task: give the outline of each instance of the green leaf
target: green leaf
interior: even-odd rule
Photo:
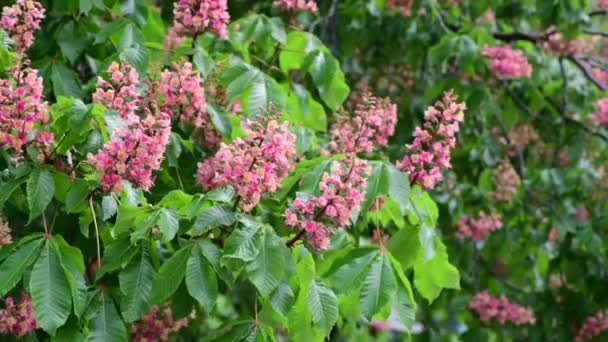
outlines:
[[[281,282],[273,291],[270,296],[270,303],[273,309],[282,316],[286,317],[293,305],[295,300],[293,292],[290,286],[286,282]]]
[[[387,245],[387,248],[395,259],[398,260],[404,270],[407,270],[415,264],[419,250],[421,246],[419,236],[418,237],[419,230],[418,228],[408,227],[397,232],[396,234],[392,236]]]
[[[227,259],[238,259],[246,262],[251,261],[259,254],[259,247],[261,244],[261,238],[259,234],[257,234],[259,228],[256,226],[244,226],[241,228],[237,229],[226,239],[224,249],[224,255],[222,256],[222,260]]]
[[[186,285],[189,293],[194,298],[203,306],[207,312],[211,311],[215,305],[216,300],[218,293],[218,287],[217,278],[213,266],[202,253],[202,244],[200,249],[197,247],[192,250],[187,262],[186,277]]]
[[[95,35],[95,39],[93,43],[94,45],[106,42],[113,34],[123,29],[126,25],[130,23],[129,19],[123,18],[118,19],[110,22],[103,25],[103,26]]]
[[[65,64],[56,62],[52,66],[51,78],[53,86],[53,89],[55,96],[62,96],[69,97],[82,98],[83,94],[81,86],[79,81],[76,76]]]
[[[0,266],[0,297],[4,297],[8,291],[10,291],[20,280],[26,269],[35,261],[39,254],[44,239],[37,239],[26,243],[19,247],[16,252],[10,255]]]
[[[215,63],[213,59],[209,55],[202,47],[198,46],[195,50],[193,57],[194,64],[197,68],[202,74],[203,76],[208,77],[211,73],[215,67]]]
[[[230,68],[223,74],[221,80],[223,85],[226,86],[226,94],[229,101],[231,101],[240,96],[256,82],[260,78],[261,72],[256,68],[247,64],[240,64]]]
[[[231,210],[224,206],[215,206],[206,208],[196,220],[192,227],[192,236],[198,236],[212,229],[216,228],[220,226],[229,226],[233,224],[236,220],[235,214]]]
[[[77,212],[79,207],[86,205],[86,200],[89,193],[88,185],[86,181],[82,180],[76,180],[70,188],[66,196],[66,211],[70,213]]]
[[[120,289],[123,295],[121,303],[121,308],[124,319],[128,322],[133,322],[148,312],[152,283],[155,273],[154,269],[151,264],[148,249],[143,245],[138,259],[134,258],[124,270],[119,275],[119,279]]]
[[[256,115],[261,113],[272,104],[273,104],[278,111],[281,111],[285,108],[286,102],[284,91],[275,80],[265,75],[261,77],[258,77],[252,86],[248,101],[248,113],[251,115]]]
[[[160,211],[160,216],[157,223],[160,231],[162,235],[161,242],[167,242],[172,240],[175,236],[179,229],[179,216],[177,212],[173,209],[161,208]]]
[[[134,67],[140,75],[145,75],[147,70],[148,62],[148,50],[144,47],[136,44],[122,51],[119,55],[120,59],[124,60]]]
[[[365,195],[365,199],[362,204],[361,209],[362,212],[367,212],[377,197],[386,194],[388,191],[389,186],[388,179],[388,172],[383,163],[377,163],[373,168],[370,176],[368,179]]]
[[[359,248],[353,250],[346,255],[342,261],[344,264],[332,274],[332,285],[338,294],[347,294],[360,288],[369,273],[371,265],[375,260],[378,254],[378,250],[375,248]]]
[[[57,43],[59,46],[63,55],[73,64],[85,49],[86,44],[87,33],[85,28],[73,21],[67,21],[66,23],[58,34],[57,39]]]
[[[264,238],[260,240],[259,252],[257,256],[247,265],[246,270],[249,278],[259,291],[262,297],[267,297],[276,287],[284,276],[285,266],[285,261],[283,257],[286,246],[278,237],[271,232],[267,231]]]
[[[54,335],[55,331],[66,322],[71,310],[71,296],[69,283],[60,261],[60,257],[50,240],[47,240],[34,266],[32,271],[29,285],[32,298],[34,315],[39,325],[47,332],[51,335]]]
[[[330,333],[338,318],[338,303],[337,298],[334,293],[321,282],[317,280],[312,282],[308,291],[307,299],[315,326],[322,330],[326,336]]]
[[[103,214],[102,218],[105,222],[106,221],[112,217],[117,213],[118,209],[118,205],[116,201],[113,196],[109,195],[103,197],[102,202],[102,210]]]
[[[410,282],[405,276],[400,264],[389,252],[387,255],[394,270],[397,281],[397,292],[395,301],[391,301],[391,305],[394,309],[399,319],[409,331],[412,327],[415,321],[416,311],[416,304],[414,300]]]
[[[405,213],[409,205],[408,201],[410,196],[410,187],[409,180],[408,176],[404,173],[400,171],[393,165],[389,163],[386,163],[385,166],[387,172],[388,180],[388,194],[398,205],[402,213]]]
[[[31,174],[27,182],[27,197],[30,213],[28,223],[29,223],[40,216],[50,203],[55,193],[55,184],[53,176],[48,170],[42,169],[34,169]]]
[[[232,135],[232,125],[229,117],[227,112],[221,108],[217,106],[212,104],[208,104],[207,109],[210,116],[211,121],[218,132],[225,138],[230,138]]]
[[[305,59],[307,53],[324,45],[322,43],[317,37],[310,33],[304,31],[292,30],[287,36],[287,45],[281,52],[279,56],[279,62],[281,70],[286,74],[289,70],[300,69]]]
[[[287,96],[286,109],[284,115],[288,115],[290,123],[296,124],[301,123],[305,127],[314,131],[323,132],[327,131],[327,118],[325,110],[321,104],[314,99],[310,93],[303,85],[293,83],[290,88],[287,86],[285,87]]]
[[[189,245],[179,250],[161,266],[153,281],[152,288],[152,303],[161,304],[175,292],[181,283],[186,273],[186,265],[193,246]]]
[[[85,267],[82,252],[77,248],[70,246],[59,234],[52,239],[54,246],[60,254],[61,263],[64,269],[66,277],[69,283],[72,296],[74,312],[79,319],[82,315],[86,307],[87,299],[87,286],[84,277]]]
[[[421,295],[430,302],[433,302],[438,296],[443,288],[460,289],[460,278],[458,270],[454,266],[449,263],[445,245],[436,237],[436,252],[434,257],[429,261],[424,261],[420,250],[419,253],[418,261],[414,266],[414,284],[416,288]]]
[[[127,341],[127,331],[122,319],[119,315],[114,303],[110,297],[102,291],[100,294],[100,298],[101,304],[93,319],[89,323],[89,327],[90,333],[88,337],[88,342]]]
[[[370,270],[365,280],[361,291],[360,304],[363,315],[367,318],[370,319],[384,307],[395,294],[397,286],[394,272],[385,253],[379,253],[371,265]]]
[[[309,53],[304,60],[302,68],[310,74],[317,89],[321,97],[330,109],[334,111],[340,107],[349,94],[350,90],[345,81],[345,77],[340,68],[339,62],[327,51],[316,50]]]

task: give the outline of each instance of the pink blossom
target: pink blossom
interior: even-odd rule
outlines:
[[[525,77],[530,77],[532,72],[532,68],[522,51],[518,50],[513,50],[510,46],[506,45],[505,46],[495,47],[492,48],[485,45],[482,51],[482,55],[490,59],[489,63],[490,71],[497,77],[501,79],[519,79]]]
[[[5,245],[9,245],[12,241],[11,230],[9,226],[3,221],[1,217],[0,218],[0,248]]]
[[[163,42],[163,47],[167,55],[171,56],[173,52],[173,50],[177,47],[184,41],[184,37],[178,33],[174,26],[173,26],[168,29],[167,33]]]
[[[139,342],[143,342],[168,341],[171,333],[177,332],[183,328],[188,326],[188,318],[186,317],[178,320],[174,320],[171,306],[167,304],[161,314],[159,316],[159,308],[156,304],[152,306],[149,313],[143,317],[138,321],[131,324],[131,329],[130,333],[132,341]]]
[[[139,81],[139,77],[134,68],[127,64],[120,65],[114,63],[109,67],[110,81],[99,78],[98,83],[98,89],[93,95],[93,100],[119,112],[123,125],[113,132],[109,142],[95,155],[89,154],[88,161],[101,175],[100,181],[103,190],[107,192],[116,192],[121,190],[121,180],[125,179],[147,191],[153,186],[152,172],[160,168],[164,153],[169,140],[171,130],[170,121],[170,114],[159,109],[151,98],[151,94],[139,94],[134,87]],[[116,101],[119,97],[122,101]]]
[[[608,329],[608,318],[604,312],[599,312],[594,315],[587,317],[578,329],[574,328],[573,331],[574,342],[581,342],[586,340],[590,340],[600,335]]]
[[[207,111],[205,95],[205,91],[201,74],[197,71],[193,71],[192,64],[188,62],[173,63],[172,68],[164,70],[160,78],[160,94],[165,98],[160,110],[177,115],[180,121],[189,123],[198,128],[202,128],[204,133],[206,144],[211,147],[215,146],[221,141],[221,137],[210,123],[210,119]]]
[[[601,9],[608,10],[608,0],[599,0],[598,5],[599,8]]]
[[[50,147],[53,141],[53,135],[43,126],[48,122],[47,102],[42,99],[43,87],[42,77],[38,77],[37,70],[26,67],[29,62],[25,61],[20,65],[16,65],[10,68],[7,79],[0,79],[0,147],[11,151],[18,157],[22,155],[26,145],[31,143],[39,148],[45,156],[50,153]]]
[[[287,122],[280,124],[278,121],[282,113],[276,112],[271,108],[267,114],[257,116],[259,121],[247,121],[245,125],[245,137],[235,139],[230,145],[222,143],[214,156],[199,164],[197,174],[197,181],[205,190],[209,190],[225,186],[231,186],[236,189],[240,208],[247,212],[253,209],[259,202],[262,195],[274,192],[278,189],[283,179],[294,169],[295,147],[296,136],[289,131]]]
[[[604,128],[608,128],[608,98],[604,98],[599,100],[594,103],[595,112],[589,115],[590,119],[596,124]]]
[[[39,2],[32,0],[17,0],[15,5],[3,8],[2,17],[0,20],[0,28],[4,29],[15,43],[17,52],[22,53],[30,47],[33,43],[35,32],[40,29],[40,24],[45,15],[45,10]]]
[[[468,307],[477,314],[482,322],[486,323],[495,320],[501,325],[509,322],[516,325],[531,324],[533,325],[536,322],[534,312],[529,308],[524,307],[518,304],[510,302],[503,294],[499,298],[490,296],[487,290],[480,292],[478,292],[471,300]]]
[[[194,37],[200,34],[208,31],[216,33],[220,38],[226,38],[227,34],[227,25],[230,19],[230,15],[227,11],[227,0],[178,0],[174,6],[174,24],[175,34],[179,36],[190,36]]]
[[[407,17],[411,16],[412,12],[412,10],[413,0],[386,0],[385,3],[386,8],[393,11],[397,11],[401,13],[402,15]]]
[[[286,225],[305,232],[308,240],[313,247],[318,250],[325,250],[329,245],[329,236],[333,233],[333,228],[341,228],[349,224],[352,212],[361,205],[365,193],[366,179],[371,171],[366,160],[357,159],[352,153],[338,161],[334,161],[329,172],[324,173],[319,184],[320,196],[310,196],[306,201],[297,198],[285,212]]]
[[[273,5],[283,11],[290,12],[294,12],[300,10],[307,11],[313,13],[318,10],[316,0],[274,0]]]
[[[21,299],[17,304],[13,298],[9,297],[4,300],[5,304],[5,308],[0,310],[0,334],[7,335],[12,335],[21,338],[39,328],[37,321],[34,317],[32,301],[28,297],[27,293],[23,292],[21,298]]]
[[[484,211],[479,211],[477,219],[472,218],[465,215],[462,216],[457,225],[456,238],[461,241],[465,239],[469,239],[473,241],[481,241],[491,232],[499,229],[503,226],[499,215],[495,213],[488,215]]]
[[[352,118],[343,113],[338,116],[337,121],[330,129],[331,141],[329,146],[332,152],[339,153],[347,153],[372,152],[375,147],[379,147],[386,146],[390,137],[394,134],[395,125],[397,121],[397,107],[388,98],[382,99],[373,96],[368,92],[364,92],[356,103]]]
[[[559,240],[556,227],[552,227],[549,232],[548,237],[548,239],[550,243],[555,245],[556,244],[560,241]]]
[[[424,130],[419,127],[415,129],[413,143],[406,145],[407,152],[402,161],[396,163],[398,168],[409,175],[411,184],[418,184],[427,189],[432,189],[442,179],[441,170],[451,168],[450,159],[450,150],[456,146],[455,134],[459,129],[459,123],[464,120],[464,111],[467,106],[463,103],[456,103],[457,97],[450,91],[444,93],[443,102],[439,101],[433,106],[428,107],[424,114]]]

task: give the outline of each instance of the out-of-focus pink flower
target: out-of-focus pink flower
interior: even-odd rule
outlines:
[[[0,248],[5,245],[9,245],[12,241],[11,230],[9,226],[3,221],[1,217],[0,218]]]
[[[491,297],[486,289],[476,294],[469,303],[469,308],[476,313],[481,321],[485,323],[495,320],[497,322],[502,325],[509,322],[516,325],[531,324],[533,325],[536,322],[534,312],[529,308],[524,307],[518,304],[510,302],[504,295],[497,297]]]
[[[496,212],[491,215],[487,215],[484,211],[480,211],[477,219],[472,218],[465,215],[462,216],[457,225],[456,238],[461,241],[465,239],[469,239],[475,241],[481,241],[485,239],[486,235],[493,231],[500,229],[502,227],[502,223],[500,217]]]
[[[513,197],[517,192],[518,187],[521,182],[521,179],[509,161],[505,159],[492,171],[492,180],[495,186],[495,191],[491,195],[492,198],[497,201],[503,201],[507,202],[512,200]]]
[[[388,10],[396,11],[400,12],[403,16],[407,17],[411,16],[412,12],[413,0],[386,0],[385,5]]]
[[[451,150],[456,144],[455,134],[459,129],[459,123],[464,120],[464,111],[467,106],[463,103],[458,103],[456,95],[449,91],[444,94],[443,101],[439,101],[433,106],[428,107],[424,114],[425,122],[423,128],[416,127],[414,134],[414,141],[406,146],[407,151],[402,161],[396,163],[398,168],[409,175],[411,184],[418,184],[425,189],[432,189],[442,178],[441,171],[451,168],[450,155]]]
[[[386,146],[390,137],[394,134],[395,125],[397,121],[397,107],[388,98],[382,99],[373,96],[368,92],[363,92],[360,98],[356,102],[352,118],[343,113],[338,116],[337,121],[330,129],[331,141],[329,146],[332,152],[339,153],[348,153],[371,152],[377,147]]]
[[[602,9],[608,10],[608,0],[599,0],[598,5],[599,8]]]
[[[4,300],[5,304],[5,308],[0,310],[0,334],[7,335],[12,335],[21,338],[39,328],[38,324],[34,316],[33,309],[33,305],[26,292],[21,295],[21,299],[17,304],[13,298],[8,297]]]
[[[559,241],[557,230],[557,228],[556,227],[552,227],[549,232],[548,237],[548,241],[552,244],[556,245]]]
[[[273,5],[283,11],[289,12],[293,12],[301,10],[307,11],[313,13],[318,10],[316,0],[274,0]]]
[[[608,318],[604,312],[599,312],[594,315],[587,317],[578,329],[574,326],[572,332],[574,341],[579,342],[590,340],[600,335],[608,329]]]
[[[159,109],[150,94],[141,95],[134,89],[139,80],[139,76],[133,67],[127,64],[112,63],[108,70],[110,81],[98,78],[98,88],[93,95],[93,100],[119,112],[123,124],[113,132],[109,142],[102,147],[95,155],[88,154],[88,162],[101,173],[101,185],[103,190],[107,192],[115,192],[120,191],[122,178],[147,191],[153,186],[152,171],[159,170],[171,131],[170,114]]]
[[[495,75],[497,78],[504,79],[520,79],[526,77],[530,77],[532,72],[532,68],[523,52],[519,50],[513,50],[510,46],[506,45],[505,46],[493,47],[484,46],[481,54],[489,59],[489,65],[491,73]]]
[[[8,150],[14,153],[16,158],[20,157],[26,144],[32,144],[41,149],[44,155],[49,154],[51,145],[53,141],[53,135],[44,126],[48,120],[47,108],[48,104],[42,99],[43,87],[42,77],[38,77],[37,70],[27,67],[28,61],[22,63],[9,68],[8,79],[0,79],[0,147]]]
[[[227,0],[178,0],[174,6],[174,29],[177,36],[189,36],[193,37],[205,32],[213,32],[222,38],[226,38],[227,34],[227,26],[230,20],[230,16],[227,10]]]
[[[608,128],[608,98],[604,98],[599,100],[594,103],[595,111],[589,116],[592,121],[596,124],[604,128]]]
[[[334,161],[329,172],[324,173],[319,184],[320,196],[310,196],[306,201],[297,198],[289,208],[284,212],[286,226],[305,232],[307,239],[316,250],[323,250],[329,247],[329,237],[332,233],[334,228],[340,228],[348,225],[353,210],[359,207],[364,197],[367,178],[371,171],[366,160],[358,159],[351,153],[338,161]]]
[[[267,114],[257,116],[259,121],[247,121],[245,125],[245,137],[236,139],[229,145],[222,143],[219,149],[214,156],[199,164],[197,174],[197,181],[205,190],[209,190],[224,186],[231,186],[235,188],[239,197],[239,204],[241,209],[248,212],[259,203],[262,195],[274,192],[278,189],[283,179],[295,168],[294,162],[295,154],[295,135],[289,131],[287,122],[280,124],[279,120],[281,113],[273,113],[271,108]]]
[[[168,303],[161,314],[159,314],[160,308],[156,305],[152,306],[149,313],[143,317],[138,321],[131,324],[131,329],[130,333],[132,341],[139,342],[151,342],[160,341],[164,342],[169,340],[169,335],[188,326],[188,318],[186,317],[178,320],[174,320],[171,306]]]
[[[2,17],[0,20],[0,28],[4,29],[15,43],[17,52],[22,53],[30,47],[33,43],[35,32],[40,29],[40,24],[44,17],[45,10],[39,2],[32,0],[17,0],[15,5],[3,8]]]

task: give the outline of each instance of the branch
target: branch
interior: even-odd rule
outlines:
[[[572,56],[568,56],[567,59],[569,60],[577,66],[583,73],[596,87],[602,91],[606,91],[606,87],[593,76],[590,72],[576,57]]]
[[[503,33],[501,32],[493,32],[492,35],[497,39],[507,42],[522,40],[525,41],[529,41],[535,43],[546,40],[552,35],[556,33],[556,30],[552,30],[541,34],[532,34],[520,32]]]
[[[590,35],[594,35],[606,37],[608,38],[608,33],[599,31],[596,31],[585,29],[584,28],[583,32]]]
[[[591,17],[593,16],[606,15],[608,14],[608,10],[596,10],[589,13],[590,18]]]
[[[508,288],[514,291],[515,291],[526,294],[529,292],[513,284],[509,281],[503,276],[499,274],[496,273],[486,261],[483,257],[480,256],[479,259],[481,266],[494,276],[496,279]]]

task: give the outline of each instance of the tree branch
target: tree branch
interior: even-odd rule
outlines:
[[[576,58],[576,57],[572,56],[568,56],[567,59],[569,60],[579,68],[583,73],[596,87],[602,91],[606,91],[606,87],[594,77],[581,61]]]

